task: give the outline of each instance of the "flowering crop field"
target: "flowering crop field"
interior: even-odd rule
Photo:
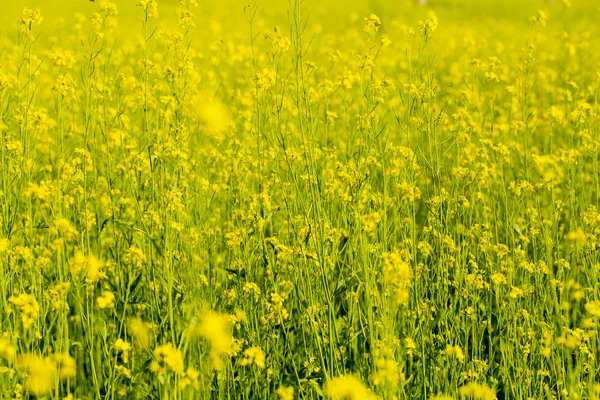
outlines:
[[[0,5],[0,385],[1,399],[335,399],[339,400],[400,399],[600,399],[600,105],[600,4],[591,0],[118,0],[5,0]]]

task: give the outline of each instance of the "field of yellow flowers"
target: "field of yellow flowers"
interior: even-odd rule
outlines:
[[[335,399],[339,400],[400,399],[600,399],[600,103],[600,5],[593,0],[112,0],[7,0],[0,3],[0,399]]]

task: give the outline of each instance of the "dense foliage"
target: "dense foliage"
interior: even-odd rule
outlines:
[[[72,16],[67,6],[37,8],[16,0],[23,13],[5,11],[0,40],[0,397],[63,399],[417,399],[600,399],[598,320],[600,316],[600,170],[598,6],[586,1],[417,1],[279,2],[272,0],[210,2],[141,0],[123,15],[109,2],[77,2],[82,13]]]

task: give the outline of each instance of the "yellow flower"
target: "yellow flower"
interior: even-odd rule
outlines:
[[[513,286],[512,285],[511,290],[509,293],[509,297],[515,299],[525,296],[526,294],[525,290],[517,286]]]
[[[585,304],[585,308],[587,312],[593,316],[598,317],[600,318],[600,301],[592,301]]]
[[[587,239],[586,235],[584,231],[580,229],[578,229],[568,233],[564,238],[575,243],[581,246],[585,245],[587,241]]]
[[[60,95],[60,96],[65,97],[68,95],[72,95],[75,93],[76,83],[70,75],[59,75],[51,89]]]
[[[505,275],[501,273],[498,272],[491,275],[491,279],[493,284],[498,285],[505,284],[507,281],[507,279]]]
[[[117,339],[113,345],[113,349],[114,349],[120,352],[126,352],[131,350],[131,344],[119,338],[120,339]]]
[[[547,14],[546,12],[542,10],[538,10],[538,11],[537,15],[530,17],[530,21],[541,26],[545,26],[546,24],[547,18]]]
[[[427,38],[431,37],[433,33],[437,30],[438,25],[438,21],[437,17],[435,13],[431,12],[428,19],[419,22],[418,27],[420,31],[422,36],[427,39]]]
[[[25,373],[25,387],[32,395],[41,396],[50,392],[53,390],[57,382],[58,374],[56,362],[52,359],[47,357],[41,357],[37,355],[29,354],[18,357],[17,368]]]
[[[185,376],[180,379],[178,385],[180,389],[184,389],[190,385],[196,389],[199,387],[198,376],[199,378],[200,373],[191,367],[186,370]]]
[[[102,270],[104,267],[104,263],[99,260],[94,256],[90,255],[86,258],[82,251],[76,251],[73,257],[69,260],[70,268],[71,273],[76,276],[80,275],[82,271],[86,271],[86,278],[88,282],[95,282],[104,276]]]
[[[10,241],[6,238],[0,238],[0,253],[4,253],[5,252],[9,249],[10,245]]]
[[[6,360],[10,362],[11,362],[15,359],[16,355],[16,351],[8,339],[4,338],[0,338],[0,356],[4,358]]]
[[[465,357],[463,352],[461,348],[458,346],[447,345],[447,346],[443,353],[449,356],[453,356],[461,363],[463,362]]]
[[[154,17],[158,15],[158,9],[157,2],[154,0],[140,0],[136,5],[141,8],[144,13],[149,17]]]
[[[53,357],[57,365],[60,380],[61,379],[66,379],[70,378],[75,377],[76,373],[76,363],[74,359],[67,353],[62,353],[60,354],[55,354]]]
[[[133,318],[128,321],[128,334],[132,337],[134,345],[138,348],[143,350],[148,349],[152,346],[153,339],[153,335],[149,323],[145,322],[139,318]]]
[[[395,360],[387,358],[381,358],[375,360],[375,364],[376,370],[370,377],[372,383],[377,386],[387,384],[391,385],[393,388],[397,388],[401,378],[403,376],[402,372],[398,369],[398,364]]]
[[[343,376],[340,376],[333,379],[326,383],[325,388],[325,392],[328,397],[333,400],[372,400],[376,399],[372,392],[365,386],[361,380],[351,375],[347,375]]]
[[[374,35],[378,32],[381,25],[381,21],[379,17],[375,14],[371,14],[363,20],[365,20],[365,25],[363,29],[365,33],[366,33],[370,36]]]
[[[376,229],[381,220],[381,216],[379,213],[375,212],[373,213],[362,216],[362,220],[364,225],[364,230],[372,236],[376,233]]]
[[[156,347],[153,353],[155,359],[152,363],[150,367],[151,370],[160,374],[164,374],[167,367],[178,375],[184,375],[185,371],[183,357],[180,351],[170,343]]]
[[[39,305],[34,295],[24,293],[17,296],[13,296],[9,297],[8,301],[13,304],[19,308],[22,323],[24,329],[29,329],[33,323],[38,317],[39,313]]]
[[[40,25],[43,20],[43,18],[39,9],[37,8],[24,8],[23,12],[22,13],[21,22],[25,25],[30,27],[33,25]]]
[[[401,305],[409,303],[409,291],[412,284],[412,274],[408,263],[404,261],[400,253],[398,252],[387,252],[383,254],[384,261],[383,272],[384,280],[395,296],[396,302]]]
[[[115,367],[114,368],[117,373],[121,374],[126,377],[126,378],[131,379],[131,371],[126,367],[122,365],[115,365]]]
[[[98,309],[110,309],[114,307],[115,303],[114,304],[115,298],[115,297],[113,293],[109,291],[103,291],[101,296],[97,297],[96,300],[96,305]]]
[[[278,395],[280,400],[294,400],[294,387],[281,386],[274,392]]]
[[[115,342],[112,347],[116,352],[121,354],[121,357],[123,361],[124,364],[128,363],[129,359],[129,352],[131,351],[132,347],[130,343],[123,340],[119,338]]]
[[[101,272],[105,264],[92,255],[87,256],[87,268],[86,279],[90,282],[95,282],[102,276],[103,276],[102,272]]]
[[[257,88],[262,89],[268,89],[274,84],[276,79],[276,75],[275,71],[271,69],[266,68],[257,73],[254,79]]]
[[[260,347],[251,347],[247,349],[243,352],[244,358],[240,361],[240,365],[245,366],[254,364],[260,368],[265,368],[265,355],[263,351]]]
[[[118,11],[117,6],[113,3],[105,2],[107,3],[102,3],[100,6],[100,12],[108,17],[112,17],[117,15]]]
[[[487,386],[477,383],[473,382],[463,386],[459,390],[459,394],[464,397],[481,400],[496,400],[496,395],[495,391]]]
[[[381,46],[383,47],[387,47],[391,45],[392,43],[387,34],[383,34],[382,36],[381,34]]]
[[[216,370],[221,370],[223,363],[221,357],[228,353],[233,341],[231,321],[228,316],[219,314],[213,311],[207,311],[202,317],[200,325],[189,331],[193,338],[196,333],[208,340],[211,347],[210,356],[213,366]]]

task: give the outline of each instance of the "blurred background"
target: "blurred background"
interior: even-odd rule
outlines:
[[[600,16],[600,2],[593,0],[570,0],[571,6],[566,8],[563,0],[303,0],[305,11],[310,14],[310,22],[322,25],[328,31],[334,32],[339,29],[344,29],[355,22],[361,23],[363,17],[371,13],[377,14],[385,25],[386,21],[400,20],[409,25],[423,18],[433,9],[440,20],[440,29],[447,23],[451,24],[466,21],[484,26],[495,23],[527,23],[528,17],[536,13],[538,9],[545,9],[555,16],[568,10],[570,20],[589,22],[592,27],[597,27]],[[0,34],[9,35],[16,30],[16,22],[23,7],[35,7],[40,8],[45,19],[41,31],[56,29],[56,25],[67,27],[73,24],[77,13],[88,17],[96,11],[103,0],[92,2],[88,0],[0,0]],[[224,28],[230,27],[240,31],[239,24],[245,24],[244,9],[248,0],[200,0],[197,12],[199,29],[203,28],[202,24],[211,24],[216,22]],[[264,18],[272,24],[285,25],[288,0],[256,0],[259,10],[259,17]],[[119,9],[119,26],[123,33],[134,27],[140,27],[137,23],[136,0],[113,0]],[[162,23],[175,22],[177,15],[177,0],[160,0],[158,4]]]

